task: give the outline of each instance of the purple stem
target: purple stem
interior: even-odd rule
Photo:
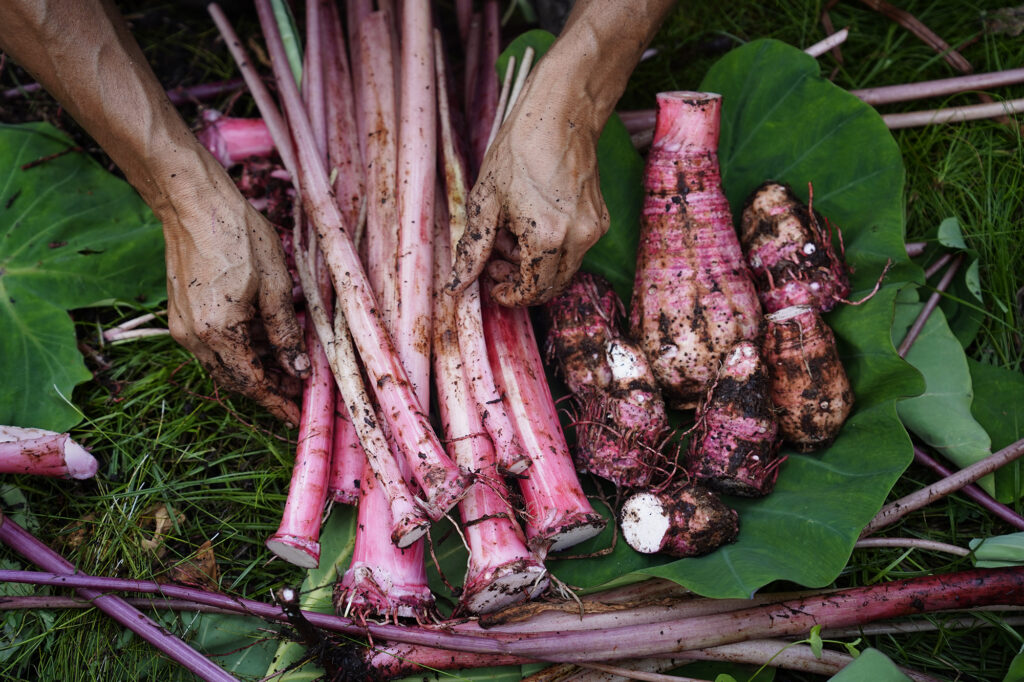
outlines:
[[[957,256],[947,270],[908,331],[897,352],[900,357],[904,358],[924,327],[929,317],[937,305],[942,294],[948,287],[962,262],[963,254]]]
[[[907,242],[905,245],[906,252],[909,258],[914,258],[923,254],[927,246],[927,242]]]
[[[94,605],[93,601],[76,597],[71,597],[51,595],[35,595],[31,596],[8,596],[0,597],[0,611],[17,610],[65,609],[90,608]],[[124,598],[125,602],[134,607],[178,611],[183,611],[224,615],[236,615],[238,610],[232,610],[200,604],[191,600],[179,599],[159,599],[144,597],[140,598]]]
[[[1005,505],[997,501],[991,497],[975,484],[970,484],[961,489],[965,495],[1008,524],[1024,532],[1024,518]],[[950,469],[932,457],[921,448],[915,445],[914,449],[915,461],[927,467],[943,477],[951,476],[954,472]]]
[[[925,270],[925,278],[928,279],[935,275],[940,270],[952,259],[953,255],[951,252],[944,254]]]
[[[167,90],[166,94],[172,103],[176,106],[190,103],[197,100],[209,99],[223,94],[239,90],[245,85],[242,78],[234,78],[222,81],[200,84],[188,87],[180,86]]]
[[[91,601],[95,606],[119,623],[141,637],[173,660],[204,680],[228,682],[238,679],[190,647],[119,597],[105,594],[82,584],[77,591],[80,596]],[[0,515],[0,542],[9,546],[33,564],[54,574],[74,574],[78,570],[73,565],[7,517]],[[64,576],[56,575],[58,579]]]
[[[303,612],[312,625],[349,634],[372,636],[376,640],[386,640],[488,654],[506,654],[560,662],[595,661],[665,654],[748,640],[804,634],[817,624],[830,629],[917,613],[995,605],[1020,604],[1024,599],[1024,567],[980,569],[889,582],[868,587],[846,589],[743,610],[666,622],[580,632],[521,632],[474,636],[421,627],[390,625],[356,626],[351,620],[325,614]],[[6,570],[0,571],[0,581],[92,589],[150,592],[189,599],[276,621],[287,621],[281,607],[186,587],[133,580]]]
[[[166,93],[171,102],[176,106],[190,103],[196,100],[210,99],[219,95],[238,90],[243,87],[244,82],[240,77],[228,80],[199,84],[191,86],[178,86],[167,90]],[[43,89],[41,84],[35,82],[8,89],[0,93],[0,97],[7,99],[14,99]]]

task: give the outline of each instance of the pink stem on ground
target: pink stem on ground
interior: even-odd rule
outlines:
[[[446,455],[423,410],[419,405],[411,383],[382,320],[365,274],[329,184],[325,165],[316,152],[311,130],[294,82],[287,72],[284,50],[268,0],[257,0],[256,5],[274,67],[277,82],[285,103],[302,168],[299,180],[306,213],[316,225],[321,249],[329,266],[339,301],[367,375],[389,427],[426,498],[428,506],[437,513],[451,508],[465,492],[468,481]]]
[[[578,632],[521,630],[509,633],[464,634],[450,631],[447,625],[437,628],[366,624],[360,627],[348,619],[315,612],[302,613],[316,627],[353,635],[368,635],[375,639],[485,654],[496,654],[565,662],[582,662],[662,655],[755,639],[806,635],[815,624],[827,629],[843,628],[901,616],[947,610],[1019,604],[1024,600],[1024,567],[973,570],[890,582],[867,587],[833,591],[742,610],[643,625]],[[279,606],[194,588],[136,580],[7,570],[0,571],[0,581],[112,591],[117,590],[160,594],[276,621],[287,620]]]
[[[982,74],[972,74],[964,76],[896,85],[854,90],[850,92],[870,105],[876,105],[949,95],[972,90],[980,90],[1011,85],[1024,82],[1024,67]]]
[[[1024,455],[1024,440],[1018,440],[994,454],[958,471],[952,475],[911,494],[885,505],[861,533],[861,538],[869,536],[878,530],[894,523],[908,514],[944,496],[954,492]]]
[[[520,444],[531,459],[531,467],[519,481],[525,504],[525,523],[530,548],[542,558],[550,551],[558,551],[594,536],[604,528],[606,520],[593,510],[579,483],[546,377],[529,314],[525,308],[506,308],[493,303],[486,287],[483,296],[483,321],[489,359],[497,386],[513,423]]]
[[[195,136],[226,169],[250,157],[268,157],[275,151],[275,145],[264,121],[258,118],[237,118],[224,116],[215,110],[208,110],[202,115],[206,124]]]
[[[222,81],[196,84],[191,86],[179,86],[166,90],[166,95],[173,105],[178,106],[191,103],[198,100],[208,99],[239,90],[244,86],[244,81],[238,78]],[[3,99],[9,99],[21,97],[28,93],[37,92],[43,89],[41,84],[34,82],[4,90],[0,95]]]
[[[1007,506],[994,499],[978,486],[972,483],[962,488],[961,492],[1001,520],[1019,530],[1024,531],[1024,518]],[[954,471],[932,457],[922,449],[914,445],[914,461],[927,467],[943,477],[953,476]]]
[[[306,320],[306,346],[311,362],[310,375],[305,383],[299,428],[298,443],[289,491],[279,528],[266,542],[267,548],[282,559],[304,568],[318,567],[320,554],[319,534],[327,492],[327,480],[330,465],[335,403],[334,380],[325,352],[319,341],[312,320]]]
[[[460,602],[470,613],[488,613],[537,596],[547,587],[548,580],[544,566],[529,550],[514,513],[505,484],[496,467],[494,448],[482,424],[459,348],[457,301],[445,291],[445,280],[451,261],[450,236],[446,216],[439,206],[440,217],[434,236],[435,279],[434,284],[434,366],[440,416],[449,452],[459,466],[476,474],[478,481],[460,503],[465,537],[471,553]]]
[[[899,357],[905,357],[921,332],[931,314],[937,306],[942,294],[949,286],[963,260],[963,256],[959,255],[950,265],[937,285],[936,290],[932,293],[911,325],[897,351]]]
[[[236,678],[196,651],[164,628],[117,596],[106,594],[96,589],[81,587],[77,589],[80,596],[152,645],[171,659],[204,680],[228,682],[236,680]],[[0,541],[37,566],[52,573],[69,575],[77,573],[75,566],[5,516],[0,514]]]
[[[26,474],[65,478],[86,479],[93,477],[98,469],[98,462],[87,450],[72,440],[69,434],[33,428],[10,426],[0,426],[0,473],[9,474]]]
[[[373,614],[386,618],[411,617],[420,621],[433,612],[434,598],[428,587],[424,559],[424,544],[420,539],[401,550],[389,539],[391,516],[386,497],[371,467],[367,464],[361,480],[355,539],[351,563],[335,586],[334,603],[338,612],[344,614],[355,613],[359,620]]]
[[[907,242],[905,245],[907,255],[911,258],[915,258],[923,254],[927,247],[927,242]]]
[[[531,462],[516,440],[515,431],[496,386],[488,360],[482,320],[479,283],[474,281],[460,295],[455,295],[457,306],[459,345],[477,409],[496,449],[498,466],[513,473],[522,473]],[[465,162],[456,149],[445,75],[444,60],[438,35],[435,42],[442,153],[450,231],[446,238],[456,244],[465,230],[467,222],[466,203],[468,196]],[[452,263],[443,266],[444,273],[450,271]],[[443,267],[436,263],[435,268]]]
[[[397,290],[400,312],[391,328],[398,354],[415,389],[421,406],[429,406],[430,386],[431,288],[433,261],[431,242],[433,228],[437,157],[436,147],[437,137],[433,26],[430,4],[421,0],[404,0],[401,4],[401,100],[399,104],[397,187],[399,220]]]

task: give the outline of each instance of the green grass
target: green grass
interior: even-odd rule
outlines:
[[[9,480],[21,491],[38,535],[79,566],[90,573],[149,579],[166,577],[173,566],[188,561],[205,541],[212,541],[223,591],[265,600],[272,588],[301,581],[301,572],[269,558],[262,542],[276,527],[288,485],[294,437],[248,401],[216,392],[193,358],[167,338],[100,347],[96,331],[132,315],[132,311],[81,311],[77,316],[81,340],[102,358],[88,361],[97,376],[73,395],[86,418],[73,434],[102,461],[95,481],[71,482],[15,477]],[[907,168],[907,239],[931,239],[941,219],[958,216],[971,248],[979,252],[984,301],[981,327],[969,348],[971,356],[1019,370],[1022,366],[1020,295],[1024,258],[1020,228],[1024,203],[1024,152],[1019,128],[987,121],[896,132]],[[183,680],[191,678],[94,610],[4,614],[0,646],[0,678],[15,680]],[[776,2],[681,3],[654,42],[661,54],[639,66],[621,107],[649,108],[659,90],[695,88],[717,55],[714,48],[768,35],[803,47],[821,39],[820,3]],[[859,3],[839,3],[832,11],[834,26],[852,29],[841,66],[826,54],[822,70],[844,88],[858,88],[957,75],[934,52],[894,24]],[[944,677],[999,681],[1023,639],[994,615],[995,627],[871,637],[867,639],[899,663]],[[233,71],[201,10],[161,5],[131,14],[146,53],[171,85],[232,77]],[[979,73],[1024,64],[1024,41],[1006,36],[980,35],[982,13],[1006,4],[915,0],[901,4],[954,45],[975,39],[962,51]],[[926,538],[962,545],[970,538],[1009,532],[972,503],[954,496],[911,516],[883,535]],[[970,567],[970,560],[919,550],[857,549],[836,586],[860,585]],[[145,548],[153,532],[145,517],[157,504],[173,511],[175,523],[161,543],[163,555]],[[935,480],[930,473],[912,467],[892,495],[904,494]],[[973,95],[963,95],[942,100],[885,107],[888,112],[975,102]],[[191,617],[161,616],[166,627],[189,637]],[[1024,85],[997,92],[1003,98],[1024,97]],[[2,550],[0,562],[21,567],[19,559]],[[84,530],[84,541],[74,543],[77,529]],[[17,495],[3,499],[9,512]],[[13,84],[6,71],[0,84]],[[243,98],[235,111],[248,110]]]

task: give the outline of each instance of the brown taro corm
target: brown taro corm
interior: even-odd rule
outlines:
[[[772,375],[771,397],[778,412],[780,433],[785,440],[793,444],[798,451],[807,452],[826,447],[836,438],[852,408],[854,397],[851,386],[839,357],[834,334],[815,309],[809,306],[793,306],[766,316],[767,326],[764,352]]]
[[[623,306],[609,283],[601,277],[587,273],[577,273],[563,293],[545,304],[544,309],[548,322],[547,355],[554,358],[579,407],[576,425],[576,461],[579,468],[626,487],[645,486],[650,482],[659,453],[659,446],[668,429],[664,403],[642,348],[621,333]]]
[[[741,218],[740,237],[765,313],[771,313],[793,305],[809,305],[822,312],[830,311],[838,301],[844,301],[850,290],[846,268],[835,251],[823,217],[801,202],[787,184],[769,181],[757,188],[747,200]]]
[[[778,455],[780,440],[778,436],[778,420],[771,400],[769,371],[757,345],[751,341],[740,341],[727,353],[720,370],[706,397],[697,408],[696,423],[690,442],[687,469],[690,475],[718,492],[748,497],[764,496],[773,489],[782,459]]]
[[[728,203],[722,191],[717,149],[720,123],[721,96],[713,93],[676,92],[659,94],[655,134],[645,170],[645,193],[630,321],[631,334],[641,342],[669,407],[694,408],[715,374],[723,354],[738,340],[755,338],[761,322],[761,307],[734,228]]]
[[[698,483],[691,482],[658,492],[648,491],[635,493],[623,504],[620,520],[623,536],[629,546],[639,553],[662,553],[677,557],[690,557],[703,555],[735,540],[739,529],[737,512],[729,508],[712,492]]]

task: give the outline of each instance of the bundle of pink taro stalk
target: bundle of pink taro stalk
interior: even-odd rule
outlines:
[[[457,504],[470,557],[459,606],[469,613],[485,613],[536,596],[548,586],[545,555],[595,536],[606,525],[581,489],[545,376],[530,319],[525,310],[504,309],[484,300],[476,283],[457,296],[446,291],[455,244],[465,229],[469,173],[461,149],[473,149],[472,166],[480,164],[498,107],[498,84],[491,66],[498,57],[498,5],[488,0],[482,13],[460,12],[459,24],[466,64],[460,100],[449,95],[445,48],[428,2],[407,1],[373,10],[369,0],[348,2],[344,26],[337,5],[311,0],[305,7],[305,58],[300,70],[290,66],[269,0],[256,2],[284,114],[280,114],[222,13],[214,4],[210,9],[250,88],[294,190],[293,231],[284,237],[305,302],[306,339],[313,371],[305,386],[294,475],[280,528],[266,543],[275,554],[303,568],[319,564],[319,530],[326,501],[359,505],[353,560],[336,585],[335,606],[360,617],[428,617],[435,601],[427,586],[423,534]],[[469,139],[458,138],[464,127],[452,122],[459,101],[466,103]],[[428,417],[432,385],[442,428],[435,433]],[[203,133],[212,148],[222,143],[224,135],[210,127]],[[504,475],[516,475],[515,506]]]

